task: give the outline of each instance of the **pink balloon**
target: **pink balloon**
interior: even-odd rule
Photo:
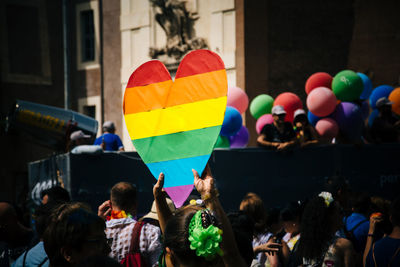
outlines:
[[[337,136],[339,129],[338,125],[335,120],[334,120],[330,118],[323,118],[318,121],[315,127],[316,131],[323,137],[332,139],[333,138]]]
[[[270,124],[273,123],[274,120],[272,114],[264,114],[257,120],[256,125],[256,130],[258,134],[260,134],[262,129],[266,124]]]
[[[285,92],[277,96],[274,102],[274,106],[280,105],[284,107],[284,108],[287,113],[284,121],[293,122],[294,112],[298,109],[302,109],[303,107],[301,99],[295,94],[290,92]]]
[[[337,104],[337,100],[336,97],[333,92],[329,88],[323,87],[320,87],[313,89],[309,94],[307,98],[307,106],[310,112],[319,117],[324,117],[330,115],[335,109]]]
[[[248,107],[249,101],[247,94],[241,89],[237,87],[230,87],[228,88],[227,99],[227,106],[231,106],[235,108],[242,114],[246,111]]]

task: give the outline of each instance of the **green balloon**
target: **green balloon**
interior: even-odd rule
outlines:
[[[215,145],[215,148],[228,148],[230,147],[230,143],[228,138],[223,136],[219,135],[217,141]]]
[[[260,117],[265,114],[271,113],[271,110],[273,105],[274,99],[270,96],[265,94],[261,94],[253,99],[250,105],[250,112],[252,116],[256,119]]]
[[[332,90],[333,92],[339,100],[348,102],[353,101],[358,99],[363,91],[364,88],[362,79],[353,71],[349,70],[345,70],[338,73],[334,78],[332,82]]]

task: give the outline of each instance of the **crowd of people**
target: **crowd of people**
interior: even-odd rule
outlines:
[[[283,106],[276,105],[272,108],[273,124],[267,124],[263,127],[257,140],[258,145],[266,148],[276,150],[284,150],[296,146],[304,147],[321,143],[346,143],[353,142],[340,133],[332,140],[328,138],[321,137],[309,121],[305,111],[303,109],[299,109],[294,112],[294,117],[293,124],[285,120],[286,112]],[[366,126],[359,141],[365,143],[374,143],[378,144],[389,143],[400,143],[400,122],[399,118],[395,116],[391,109],[392,103],[385,96],[378,100],[376,104],[379,114],[374,120],[370,128]]]
[[[400,198],[390,201],[382,198],[351,191],[345,178],[336,176],[328,179],[322,192],[306,199],[288,203],[284,208],[270,208],[257,194],[249,192],[243,198],[237,211],[226,214],[219,201],[219,193],[208,165],[201,176],[193,169],[194,183],[199,196],[177,210],[163,189],[164,177],[162,172],[153,188],[154,202],[149,213],[139,218],[137,212],[139,202],[135,185],[125,182],[119,182],[110,189],[110,198],[98,207],[97,214],[85,203],[71,202],[67,191],[59,186],[42,192],[42,204],[37,207],[32,217],[34,222],[32,229],[23,225],[15,208],[8,203],[0,202],[0,266],[198,266],[330,266],[400,266]]]

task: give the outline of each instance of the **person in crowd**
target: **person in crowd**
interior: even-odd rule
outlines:
[[[94,145],[98,145],[102,147],[104,151],[124,151],[124,148],[121,140],[119,136],[115,134],[116,129],[114,123],[110,121],[106,121],[103,125],[103,135],[102,135],[95,140]]]
[[[159,222],[157,212],[156,205],[155,201],[153,201],[152,206],[150,212],[145,215],[138,220],[138,221],[142,222],[141,221],[152,224],[153,225],[159,227]],[[166,198],[168,206],[172,213],[173,212],[176,210],[176,209],[171,199],[167,198]]]
[[[400,120],[393,115],[392,110],[392,105],[393,103],[389,101],[386,97],[382,97],[377,100],[376,104],[377,110],[378,108],[379,113],[378,117],[374,119],[373,123],[370,130],[370,134],[373,140],[373,142],[378,144],[385,143],[395,143],[400,142]]]
[[[298,144],[302,147],[318,144],[319,142],[319,136],[317,132],[314,128],[309,122],[306,114],[304,110],[302,109],[297,109],[294,114],[293,126],[296,134]]]
[[[349,182],[347,178],[341,175],[335,175],[328,177],[325,181],[324,187],[324,191],[330,192],[335,200],[339,205],[340,207],[341,213],[343,216],[347,216],[351,214],[350,195],[350,187]]]
[[[291,123],[289,122],[285,122],[286,111],[284,110],[283,106],[277,105],[272,108],[272,113],[274,121],[272,124],[266,124],[261,131],[260,135],[257,139],[258,144],[264,147],[272,149],[280,150],[284,150],[289,148],[295,145],[296,136]]]
[[[140,227],[141,224],[137,222],[134,218],[136,214],[137,204],[137,191],[135,186],[126,182],[119,182],[111,188],[110,201],[104,202],[99,208],[98,214],[104,218],[108,214],[110,214],[106,222],[106,232],[107,238],[112,239],[110,256],[120,262],[130,253],[132,237],[136,227]],[[151,224],[144,223],[141,227],[139,242],[140,252],[142,255],[148,266],[157,266],[158,258],[162,251],[161,240],[161,234],[159,228]]]
[[[207,165],[200,179],[197,171],[193,170],[194,180],[194,184],[204,203],[206,208],[194,205],[186,206],[177,210],[174,215],[169,210],[162,190],[164,182],[164,175],[161,173],[156,184],[153,189],[161,229],[164,236],[164,253],[160,260],[160,265],[169,267],[176,266],[230,266],[241,267],[247,266],[238,249],[231,225],[218,199],[218,193],[210,170]]]
[[[38,207],[33,215],[33,218],[35,222],[35,228],[39,238],[39,242],[32,248],[26,251],[16,260],[12,266],[14,267],[37,266],[41,266],[45,267],[49,266],[49,261],[46,253],[44,247],[43,240],[43,236],[44,232],[49,225],[51,216],[53,211],[58,205],[54,202],[48,202],[50,203],[43,204]]]
[[[42,204],[46,204],[50,202],[59,203],[65,203],[70,201],[70,196],[68,191],[62,187],[60,186],[55,186],[48,189],[42,191],[41,194]]]
[[[345,237],[351,241],[353,245],[356,252],[360,253],[364,252],[366,242],[369,228],[369,216],[371,209],[371,200],[369,195],[365,193],[357,193],[355,191],[351,197],[351,201],[352,213],[348,216],[343,217],[343,225]]]
[[[90,141],[91,136],[90,135],[86,135],[82,130],[79,130],[72,132],[70,136],[70,141],[69,145],[68,150],[69,151],[73,150],[75,147],[83,145],[88,145]]]
[[[267,253],[262,249],[264,248],[263,244],[267,244],[273,235],[267,228],[267,214],[262,200],[257,194],[250,192],[245,195],[240,204],[239,210],[244,213],[250,217],[254,222],[254,234],[252,244],[255,256],[256,256],[256,261],[260,266],[264,266],[267,260],[273,265],[278,263],[278,258],[276,254]]]
[[[95,214],[91,212],[87,205],[80,203],[67,203],[59,206],[54,210],[50,219],[50,223],[43,236],[44,247],[50,262],[50,267],[67,266],[76,266],[90,257],[100,255],[106,256],[111,251],[104,231],[105,225],[104,221]]]
[[[387,236],[373,244],[371,249],[369,249],[365,264],[366,267],[387,266],[400,266],[400,197],[396,197],[398,198],[393,201],[390,211],[390,220],[392,224],[393,228],[392,232]],[[368,238],[373,238],[375,234],[374,229],[370,229],[368,236]],[[371,225],[373,224],[371,221]]]
[[[290,250],[290,251],[294,251],[297,243],[300,238],[300,230],[302,215],[304,207],[304,203],[300,201],[292,202],[285,208],[281,211],[281,217],[283,228],[286,233],[283,237],[283,239],[287,244]]]
[[[233,232],[235,237],[235,240],[242,258],[245,260],[246,266],[251,266],[254,256],[253,247],[252,245],[254,229],[254,221],[250,217],[243,213],[244,212],[238,211],[240,212],[228,213],[227,216],[232,227]]]
[[[6,202],[0,202],[0,266],[9,266],[27,249],[33,245],[32,241],[34,234],[32,230],[26,227],[18,220],[17,213],[14,207],[10,204]]]
[[[341,218],[339,206],[333,198],[331,193],[327,192],[322,192],[307,203],[303,213],[300,232],[301,236],[298,247],[298,253],[302,260],[303,266],[344,266],[346,267],[355,266],[354,257],[354,250],[350,241],[344,238],[337,237],[336,234],[341,225]]]

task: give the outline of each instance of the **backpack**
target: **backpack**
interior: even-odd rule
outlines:
[[[122,266],[129,267],[147,267],[146,261],[144,259],[140,252],[140,245],[139,247],[140,236],[141,230],[144,224],[144,222],[136,222],[132,232],[132,236],[131,240],[130,249],[129,251],[121,261],[120,263]]]
[[[349,216],[345,218],[344,229],[344,233],[347,239],[350,240],[354,247],[357,243],[355,242],[357,241],[355,236],[354,234],[354,230],[358,228],[360,225],[368,221],[367,219],[363,220],[362,220],[353,227],[352,229],[348,230],[347,227],[347,221],[349,217]]]

